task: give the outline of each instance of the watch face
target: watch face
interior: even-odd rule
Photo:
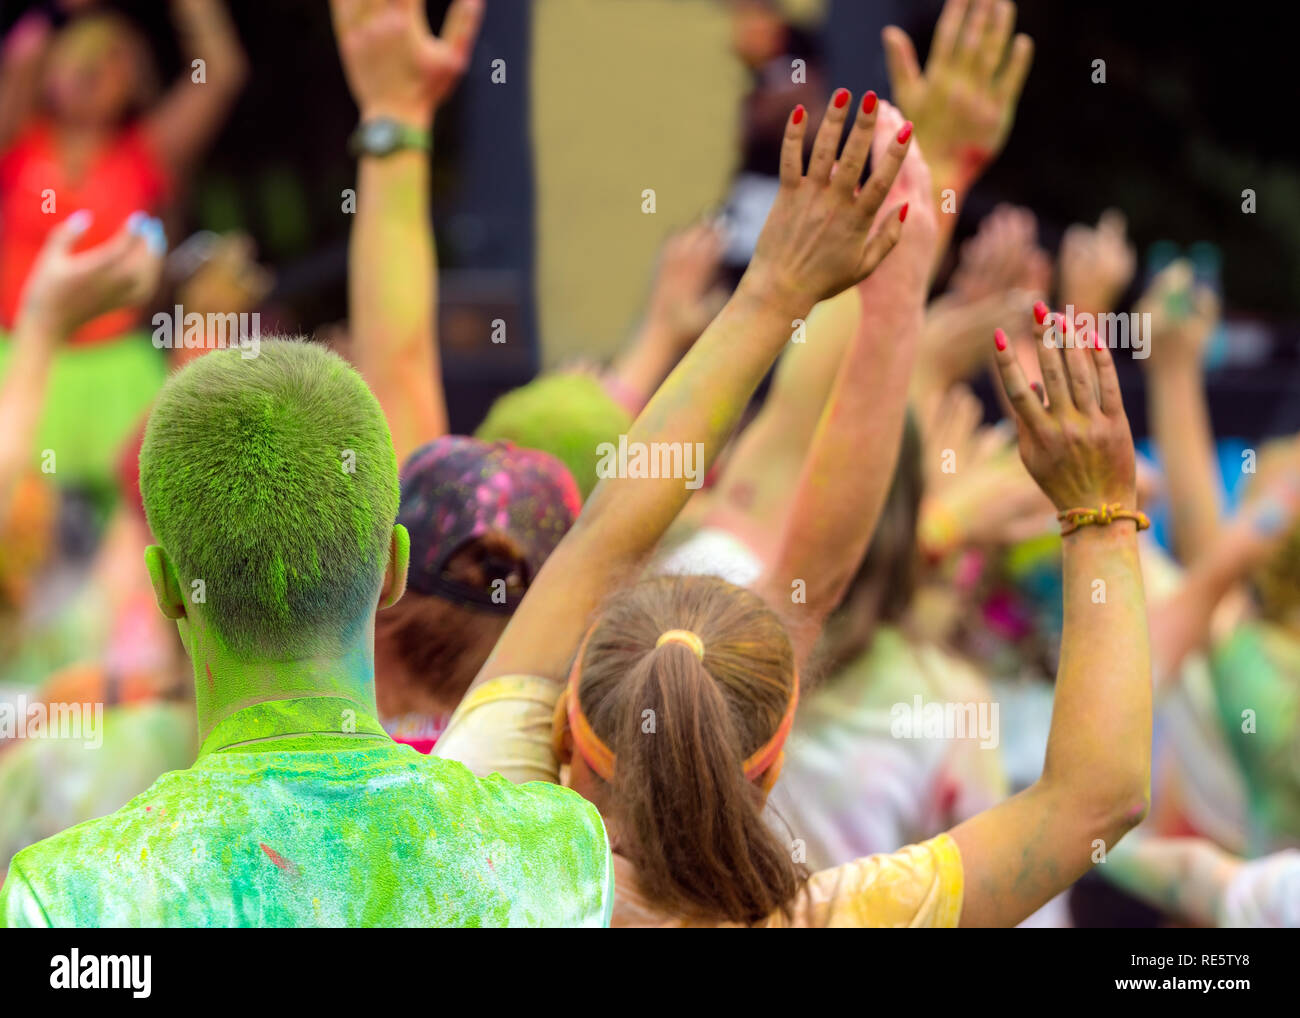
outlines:
[[[399,133],[397,125],[390,121],[382,120],[369,122],[365,127],[363,145],[366,151],[375,154],[385,154],[393,151],[399,140]]]

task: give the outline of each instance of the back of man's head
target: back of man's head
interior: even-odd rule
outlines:
[[[347,644],[374,611],[387,560],[399,498],[397,466],[388,428],[378,403],[358,374],[342,359],[322,347],[299,341],[263,340],[257,357],[245,358],[238,349],[215,351],[198,359],[168,379],[150,415],[140,455],[140,486],[150,528],[175,566],[188,605],[201,590],[203,618],[233,653],[256,657],[304,656]]]

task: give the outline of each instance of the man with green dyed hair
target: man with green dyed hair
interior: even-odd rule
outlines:
[[[168,773],[114,814],[79,825],[17,853],[0,896],[0,923],[13,926],[607,925],[613,890],[609,848],[599,813],[576,793],[548,784],[513,785],[497,775],[481,781],[460,764],[394,744],[374,717],[373,615],[403,593],[409,550],[408,533],[395,522],[399,492],[395,454],[381,408],[360,377],[340,358],[310,343],[270,340],[249,360],[238,349],[210,352],[170,378],[151,414],[140,457],[142,491],[150,525],[160,544],[147,549],[146,562],[162,613],[175,620],[194,669],[200,748],[194,767]]]

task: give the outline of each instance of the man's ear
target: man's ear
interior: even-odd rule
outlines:
[[[409,533],[403,525],[395,523],[391,542],[389,559],[380,593],[377,611],[393,605],[401,598],[405,591],[409,563],[410,547]]]
[[[145,549],[145,563],[148,570],[160,612],[168,619],[180,619],[187,615],[185,601],[180,583],[174,566],[161,546],[151,545]]]

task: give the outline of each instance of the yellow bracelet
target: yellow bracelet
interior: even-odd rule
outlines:
[[[1083,526],[1092,524],[1107,525],[1117,520],[1129,519],[1135,522],[1137,531],[1141,531],[1151,526],[1148,517],[1140,511],[1124,509],[1119,503],[1109,504],[1103,503],[1099,509],[1083,508],[1076,508],[1059,512],[1057,516],[1062,525],[1061,536],[1067,536]]]

